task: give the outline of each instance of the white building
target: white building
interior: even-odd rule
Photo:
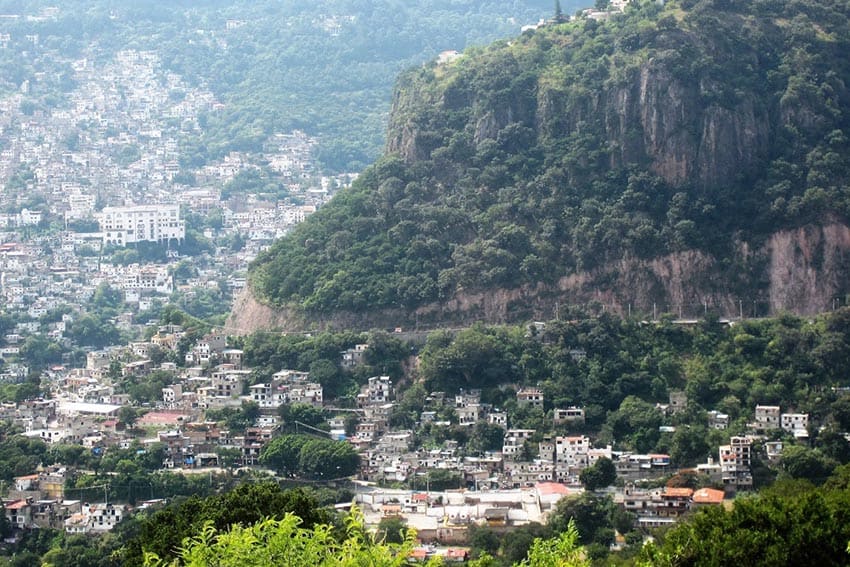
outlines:
[[[809,414],[789,413],[783,413],[781,416],[781,429],[795,435],[795,437],[807,437],[808,435],[807,428],[808,430]]]
[[[17,218],[17,222],[19,226],[38,225],[42,221],[44,214],[42,211],[32,211],[26,208],[23,208]]]
[[[747,488],[752,487],[751,458],[751,442],[749,438],[734,436],[730,438],[730,445],[723,445],[719,447],[719,456],[721,468],[722,479],[724,486],[735,489],[740,487]]]
[[[590,439],[586,436],[557,436],[555,439],[555,460],[557,465],[561,468],[573,472],[587,467],[589,463],[589,458],[588,453],[591,448]]]
[[[556,408],[553,413],[553,423],[556,425],[569,423],[578,424],[585,424],[585,412],[583,408],[569,407],[571,408],[562,409]]]
[[[767,406],[757,405],[755,409],[755,424],[757,429],[764,430],[778,429],[780,425],[780,406]]]
[[[172,240],[181,241],[185,238],[185,221],[180,219],[180,208],[178,204],[120,207],[106,207],[97,216],[105,245],[110,244],[120,246],[140,242],[168,242]]]
[[[122,520],[124,511],[122,507],[109,504],[93,504],[89,505],[84,505],[81,512],[73,515],[65,521],[65,531],[68,533],[81,533],[106,532],[111,530]]]
[[[135,269],[128,269],[123,276],[121,282],[122,287],[125,291],[140,290],[153,291],[160,294],[170,295],[173,291],[173,278],[168,272],[168,266],[148,265],[143,266],[134,266]]]
[[[358,407],[363,408],[369,406],[383,405],[390,401],[392,393],[392,382],[389,376],[376,376],[368,378],[368,384],[361,388],[361,392],[357,397]]]

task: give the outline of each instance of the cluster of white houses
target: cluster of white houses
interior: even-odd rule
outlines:
[[[101,533],[112,530],[125,515],[125,506],[105,503],[90,503],[77,499],[67,499],[65,492],[65,483],[69,470],[61,466],[50,466],[42,469],[35,473],[15,478],[12,486],[7,492],[3,501],[4,513],[13,528],[20,530],[39,528],[63,530],[69,533]]]
[[[668,454],[641,454],[614,450],[612,446],[594,447],[589,436],[582,434],[586,412],[580,407],[556,407],[551,413],[554,430],[544,432],[510,427],[510,415],[481,401],[481,391],[464,389],[452,396],[440,391],[429,394],[418,425],[470,427],[485,422],[504,430],[501,451],[472,456],[464,453],[455,441],[447,440],[438,449],[416,447],[414,431],[390,427],[397,392],[389,376],[372,376],[363,385],[351,409],[334,408],[335,417],[329,420],[330,434],[354,444],[361,454],[360,480],[405,484],[412,489],[427,482],[426,471],[452,471],[460,486],[491,494],[497,501],[504,490],[530,502],[522,505],[523,513],[501,504],[471,508],[467,499],[462,512],[437,514],[428,498],[411,503],[411,515],[425,510],[420,522],[435,529],[476,520],[507,527],[546,516],[539,487],[562,496],[580,490],[579,474],[602,458],[611,459],[626,488],[617,490],[615,498],[625,508],[636,512],[641,526],[663,525],[695,506],[718,502],[718,495],[752,487],[753,441],[763,441],[769,459],[781,454],[782,442],[767,440],[765,433],[783,430],[798,439],[805,438],[808,414],[781,413],[779,406],[756,406],[750,436],[732,436],[715,457],[694,469],[725,490],[704,493],[642,490],[632,484],[673,474]],[[157,428],[158,432],[141,444],[162,444],[165,467],[202,467],[220,464],[220,448],[232,449],[239,466],[257,466],[262,449],[276,434],[281,405],[302,404],[326,408],[322,385],[312,380],[308,372],[283,368],[264,382],[252,383],[252,370],[242,366],[243,351],[228,347],[225,336],[216,330],[199,339],[186,355],[186,361],[198,365],[182,369],[164,362],[157,369],[171,371],[176,380],[162,389],[162,400],[139,420],[141,425]],[[0,406],[0,417],[21,425],[25,435],[51,443],[76,443],[100,452],[131,443],[117,419],[120,408],[129,402],[127,395],[116,393],[110,378],[118,361],[121,375],[142,375],[155,369],[148,357],[152,348],[175,349],[185,333],[178,325],[161,326],[148,342],[131,343],[125,348],[88,353],[86,369],[50,369],[45,378],[54,388],[54,398]],[[68,531],[86,532],[110,529],[124,514],[120,507],[65,501],[58,491],[57,469],[51,469],[21,482],[6,500],[6,513],[16,526],[62,525]],[[246,401],[255,402],[260,412],[252,426],[237,434],[204,418],[206,410],[241,406]],[[516,390],[517,406],[544,407],[543,390],[531,387]],[[344,364],[362,364],[368,346],[358,345],[339,354]],[[666,413],[679,411],[688,405],[683,393],[675,392],[659,410]],[[724,428],[723,415],[714,412],[708,416],[713,427]],[[372,511],[386,514],[382,504]],[[453,413],[453,422],[439,420]],[[351,422],[344,415],[357,416]]]

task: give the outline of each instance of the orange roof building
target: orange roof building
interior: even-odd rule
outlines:
[[[724,499],[725,495],[724,491],[710,488],[702,488],[693,493],[693,503],[696,505],[721,505]]]
[[[689,488],[669,488],[669,487],[664,490],[662,497],[679,499],[684,498],[690,498],[693,494],[693,490]]]

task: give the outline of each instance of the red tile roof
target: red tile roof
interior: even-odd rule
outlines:
[[[694,503],[705,504],[721,504],[725,496],[724,491],[715,489],[703,488],[694,493],[693,498]]]
[[[7,504],[4,506],[6,510],[18,510],[26,507],[30,504],[25,500],[17,500],[17,501]]]
[[[559,494],[566,495],[570,494],[569,488],[563,484],[551,482],[543,482],[535,484],[535,487],[540,495],[546,495]]]

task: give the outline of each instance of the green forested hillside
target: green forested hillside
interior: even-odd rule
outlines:
[[[777,230],[814,223],[844,222],[850,209],[847,190],[850,125],[850,27],[848,2],[682,0],[635,3],[603,22],[587,18],[543,27],[486,48],[468,50],[460,60],[407,71],[398,81],[385,157],[363,174],[356,184],[257,261],[251,278],[256,295],[272,304],[296,306],[309,312],[364,311],[381,307],[410,309],[431,302],[445,302],[465,292],[555,284],[559,278],[600,269],[623,260],[647,260],[678,251],[697,250],[711,256],[710,281],[724,280],[723,293],[740,297],[766,293],[765,258],[754,253]],[[847,292],[846,271],[837,268],[832,293]],[[815,273],[824,265],[822,248],[809,256]],[[835,262],[842,266],[848,259],[843,251]],[[659,292],[656,301],[672,301]],[[612,268],[611,278],[624,275]]]
[[[321,138],[320,159],[327,170],[358,171],[378,157],[384,138],[389,94],[398,71],[434,57],[443,50],[458,50],[518,33],[519,28],[552,12],[550,0],[431,0],[405,3],[397,0],[237,1],[204,2],[147,0],[143,2],[75,1],[62,3],[54,13],[48,9],[58,5],[44,0],[0,1],[0,14],[13,16],[2,21],[0,32],[10,34],[10,49],[0,50],[0,92],[15,92],[28,78],[32,85],[32,106],[53,106],[73,85],[70,61],[80,58],[107,59],[124,49],[150,50],[160,56],[165,68],[178,74],[194,85],[207,86],[225,106],[202,117],[202,132],[187,142],[185,162],[196,166],[234,150],[256,152],[273,133],[301,129]],[[35,47],[25,37],[39,35]]]

